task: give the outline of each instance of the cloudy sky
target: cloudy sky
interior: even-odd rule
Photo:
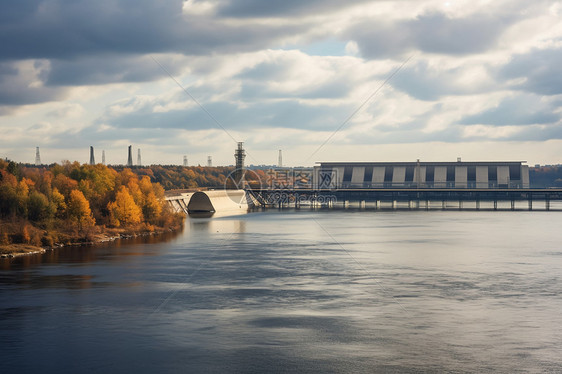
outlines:
[[[125,163],[128,144],[141,149],[144,164],[181,164],[185,154],[192,165],[203,164],[211,154],[215,165],[232,165],[236,141],[244,141],[248,153],[247,164],[275,164],[281,148],[286,166],[311,165],[317,161],[406,161],[420,159],[425,161],[478,160],[526,160],[530,164],[562,163],[562,2],[558,0],[281,0],[21,0],[0,2],[0,156],[23,162],[33,162],[37,145],[46,164],[67,159],[88,162],[90,145],[95,147],[98,162],[104,149],[108,163]]]

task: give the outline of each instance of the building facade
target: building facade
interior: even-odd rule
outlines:
[[[529,188],[529,168],[521,161],[499,162],[418,162],[320,162],[314,168],[314,188],[455,188],[476,188],[480,189]]]

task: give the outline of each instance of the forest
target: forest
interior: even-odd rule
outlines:
[[[555,187],[560,188],[562,187],[562,165],[544,166],[530,167],[529,170],[530,188],[551,188]]]
[[[0,246],[6,247],[15,244],[24,244],[49,247],[74,243],[99,241],[103,237],[124,234],[128,235],[146,232],[179,229],[183,224],[184,215],[173,213],[164,199],[164,187],[147,171],[144,175],[125,168],[118,170],[100,164],[94,165],[82,165],[76,162],[67,161],[45,167],[28,166],[5,160],[0,160]]]

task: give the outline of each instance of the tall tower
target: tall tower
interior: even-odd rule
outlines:
[[[207,162],[207,166],[210,167],[212,167],[212,156],[208,156]]]
[[[277,165],[280,169],[283,165],[282,160],[282,150],[279,150],[278,159],[278,165]]]
[[[133,166],[132,155],[132,145],[128,146],[128,157],[127,166],[131,167]]]
[[[39,147],[36,147],[36,148],[35,165],[38,166],[42,164],[41,162],[40,155]]]
[[[137,166],[141,166],[142,165],[141,158],[141,151],[139,147],[138,151],[137,160]]]
[[[187,155],[184,155],[183,158],[183,166],[186,167],[188,166],[188,160]]]
[[[105,165],[106,165],[105,152],[105,150],[102,150],[102,164]]]
[[[244,160],[246,155],[245,151],[243,147],[243,142],[238,142],[238,146],[235,152],[234,157],[235,155],[236,166],[234,174],[235,181],[238,187],[239,185],[240,187],[240,182],[241,182],[244,175]]]
[[[90,159],[89,164],[91,165],[95,165],[94,146],[90,146]]]

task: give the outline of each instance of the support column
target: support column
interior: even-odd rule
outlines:
[[[497,210],[497,200],[494,200],[494,210]]]

